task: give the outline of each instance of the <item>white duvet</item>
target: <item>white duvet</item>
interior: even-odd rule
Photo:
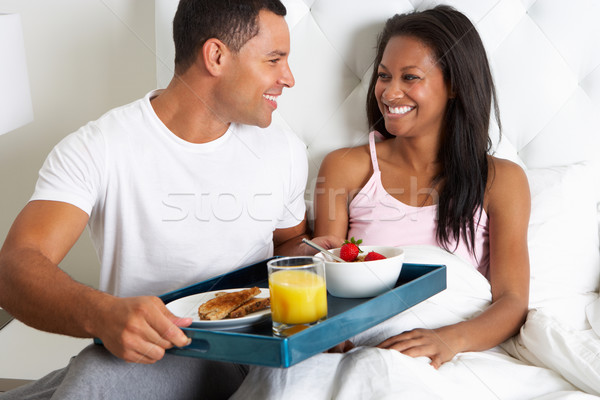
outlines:
[[[597,397],[579,391],[556,372],[545,368],[529,365],[510,356],[499,347],[483,352],[460,353],[452,360],[444,364],[437,370],[430,366],[428,357],[413,358],[392,350],[377,349],[372,346],[395,334],[418,327],[433,328],[466,320],[478,314],[488,306],[491,300],[489,282],[467,262],[440,249],[428,246],[406,247],[406,263],[446,264],[448,289],[406,311],[352,338],[357,347],[346,354],[319,354],[287,369],[251,366],[249,375],[232,399],[454,399],[592,399]]]

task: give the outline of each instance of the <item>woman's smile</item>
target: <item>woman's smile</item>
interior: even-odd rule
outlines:
[[[403,116],[405,115],[416,108],[417,107],[411,106],[398,106],[394,107],[390,106],[386,106],[386,114],[388,114],[391,116]]]

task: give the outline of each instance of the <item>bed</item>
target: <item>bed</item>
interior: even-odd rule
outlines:
[[[478,28],[488,52],[498,92],[503,130],[500,141],[496,125],[491,128],[495,155],[517,162],[527,171],[532,193],[532,212],[529,231],[531,270],[530,312],[521,333],[494,350],[494,354],[515,376],[511,390],[495,386],[493,362],[477,376],[491,391],[479,398],[593,398],[600,395],[600,302],[598,295],[600,276],[599,227],[600,172],[600,25],[596,24],[600,13],[600,2],[589,0],[556,1],[544,0],[444,0],[468,15]],[[376,36],[386,19],[394,14],[427,7],[441,2],[414,0],[284,0],[288,13],[286,18],[291,32],[290,63],[297,85],[283,94],[273,122],[292,131],[306,143],[310,171],[306,197],[310,205],[318,168],[324,155],[335,148],[366,144],[368,131],[364,109],[368,81],[372,68]],[[170,27],[177,0],[156,0],[157,81],[163,87],[171,77],[173,50],[171,42]],[[522,390],[525,376],[531,379],[530,384],[546,386],[546,393]],[[392,393],[394,385],[379,378],[377,394]],[[443,380],[460,381],[460,377],[449,373],[435,384],[443,385]],[[518,376],[521,370],[538,366],[537,374]],[[361,369],[370,356],[353,366]],[[378,357],[379,362],[404,363],[397,360],[386,361]],[[438,378],[424,374],[429,383]],[[414,256],[417,260],[425,253],[417,251]],[[511,387],[511,379],[499,381]]]

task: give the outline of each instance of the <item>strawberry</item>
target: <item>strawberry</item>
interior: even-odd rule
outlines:
[[[353,236],[350,241],[346,240],[340,249],[340,256],[344,261],[349,262],[353,262],[358,256],[358,254],[363,252],[358,246],[362,243],[362,239],[360,239],[357,242]]]
[[[386,259],[386,257],[376,252],[372,251],[368,253],[365,258],[364,261],[372,261],[377,260]]]

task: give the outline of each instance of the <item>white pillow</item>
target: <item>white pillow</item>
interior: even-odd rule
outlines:
[[[596,192],[594,186],[594,170],[589,164],[579,163],[558,167],[531,169],[527,171],[532,197],[532,208],[528,236],[531,269],[530,308],[546,308],[546,312],[553,315],[560,320],[569,319],[569,325],[580,325],[577,321],[585,320],[584,306],[596,298],[600,276],[600,260],[598,230],[596,215]]]
[[[600,395],[600,348],[600,337],[592,330],[575,330],[561,323],[551,316],[540,310],[531,310],[528,315],[526,324],[522,328],[520,334],[501,345],[508,353],[522,361],[538,366],[549,368],[559,373],[565,378],[580,389],[591,394]]]
[[[589,323],[592,328],[599,337],[600,335],[600,297],[586,307],[586,315]]]

